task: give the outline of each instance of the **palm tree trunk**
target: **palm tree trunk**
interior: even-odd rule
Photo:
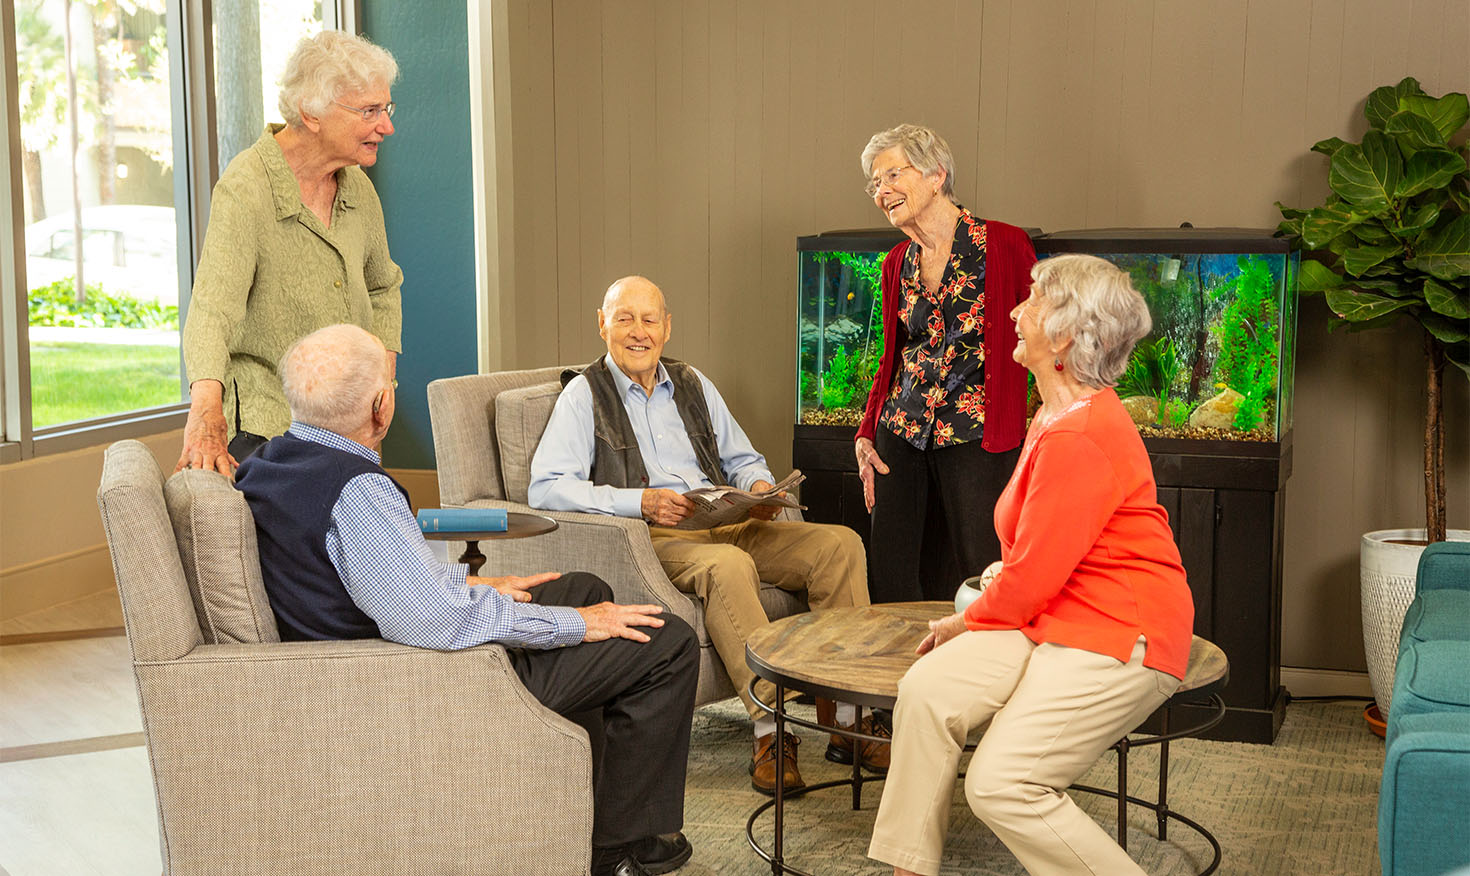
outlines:
[[[1431,543],[1446,540],[1446,511],[1442,385],[1445,357],[1443,344],[1432,334],[1425,329],[1425,345],[1427,369],[1426,378],[1426,419],[1425,423],[1424,464],[1426,511],[1426,540]]]

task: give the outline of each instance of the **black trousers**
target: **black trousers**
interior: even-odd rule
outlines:
[[[640,627],[652,640],[646,644],[620,638],[549,650],[511,649],[509,653],[514,670],[530,692],[547,707],[587,728],[594,747],[594,847],[611,847],[682,829],[686,771],[699,656],[696,635],[683,620],[665,611],[662,628]],[[609,586],[591,573],[575,572],[532,589],[536,603],[581,607],[614,599]]]
[[[876,476],[869,560],[871,602],[876,603],[927,600],[953,600],[958,585],[966,578],[978,574],[1001,556],[993,520],[994,506],[1019,460],[1019,448],[998,454],[985,451],[979,441],[921,451],[881,426],[877,431],[875,449],[891,473]]]

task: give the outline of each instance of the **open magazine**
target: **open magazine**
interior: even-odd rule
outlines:
[[[749,515],[750,509],[758,505],[774,505],[805,510],[803,506],[788,495],[781,495],[799,484],[805,479],[799,470],[793,470],[789,475],[771,488],[758,492],[745,491],[728,486],[699,488],[686,492],[684,496],[694,502],[697,511],[679,523],[676,528],[687,530],[700,530],[744,521]]]

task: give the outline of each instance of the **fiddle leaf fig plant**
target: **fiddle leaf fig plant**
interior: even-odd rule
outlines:
[[[1356,331],[1385,326],[1407,316],[1422,326],[1426,357],[1425,475],[1427,540],[1445,540],[1445,493],[1442,382],[1446,360],[1470,377],[1470,147],[1465,144],[1465,127],[1470,118],[1470,101],[1465,93],[1452,92],[1438,98],[1427,95],[1413,77],[1397,84],[1376,89],[1368,96],[1363,113],[1370,127],[1358,144],[1335,137],[1317,142],[1311,149],[1329,157],[1328,182],[1331,192],[1323,205],[1304,210],[1277,205],[1284,217],[1277,232],[1298,239],[1304,251],[1297,283],[1302,292],[1323,294],[1336,319],[1332,326]]]

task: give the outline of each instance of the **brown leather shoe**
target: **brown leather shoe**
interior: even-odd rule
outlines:
[[[753,788],[761,793],[772,796],[775,794],[777,770],[775,744],[776,735],[774,732],[758,738],[754,742],[754,754],[750,768]],[[784,788],[788,791],[804,787],[804,783],[798,770],[797,749],[800,743],[800,738],[788,732],[785,736],[784,755],[781,759],[782,763]]]
[[[825,755],[826,759],[836,763],[851,764],[853,760],[853,742],[861,742],[862,767],[875,773],[886,774],[890,763],[891,745],[887,743],[877,743],[864,740],[858,740],[832,733]],[[859,732],[884,738],[891,739],[891,732],[885,722],[875,722],[870,714],[862,716]],[[850,730],[852,725],[837,725]]]

